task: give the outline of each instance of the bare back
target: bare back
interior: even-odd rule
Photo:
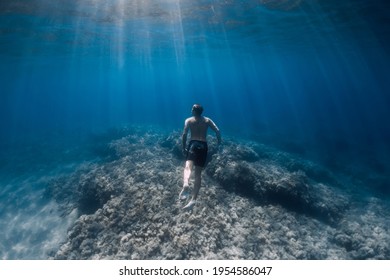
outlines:
[[[187,133],[189,129],[191,133],[191,136],[190,140],[193,140],[206,141],[207,133],[207,131],[209,127],[217,133],[219,133],[219,130],[211,119],[204,117],[200,116],[202,117],[191,117],[187,119],[186,118],[184,132]]]

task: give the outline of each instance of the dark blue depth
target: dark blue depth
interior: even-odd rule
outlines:
[[[389,172],[388,161],[390,137],[389,120],[389,44],[386,33],[389,29],[389,20],[385,12],[390,5],[385,1],[303,1],[298,0],[284,1],[96,1],[0,1],[0,139],[10,151],[15,143],[25,143],[68,137],[125,124],[153,124],[169,129],[181,129],[193,103],[201,103],[205,108],[205,115],[212,117],[220,126],[223,133],[265,142],[307,157],[316,158],[336,169],[355,164],[385,175]]]

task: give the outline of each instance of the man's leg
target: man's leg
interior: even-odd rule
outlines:
[[[189,181],[191,174],[193,166],[193,161],[187,160],[186,163],[184,170],[183,181],[183,187],[189,186]]]
[[[203,167],[195,166],[195,180],[193,194],[192,200],[196,200],[201,186],[201,175]]]
[[[191,201],[182,209],[190,209],[195,205],[196,201],[201,185],[201,173],[203,168],[198,166],[195,166],[195,180],[193,192]]]
[[[183,199],[182,200],[186,199],[189,193],[189,181],[191,174],[193,165],[193,161],[187,160],[186,163],[183,174],[183,187],[179,195],[179,199]]]

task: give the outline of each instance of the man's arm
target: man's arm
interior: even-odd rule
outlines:
[[[208,119],[208,122],[210,127],[215,133],[217,138],[218,144],[219,146],[221,143],[221,134],[219,129],[214,122],[210,119]]]
[[[187,121],[186,119],[185,123],[182,136],[182,150],[184,154],[186,147],[187,137],[189,129],[188,119]]]

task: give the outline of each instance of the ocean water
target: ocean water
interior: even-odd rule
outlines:
[[[360,182],[367,196],[380,198],[387,204],[390,192],[390,125],[389,39],[390,21],[387,11],[390,7],[388,1],[368,0],[325,1],[315,0],[85,0],[75,1],[61,0],[2,0],[0,4],[0,156],[0,223],[3,230],[0,234],[0,257],[6,259],[37,258],[45,259],[54,254],[78,216],[74,210],[64,214],[56,202],[46,195],[47,186],[55,176],[71,173],[84,163],[96,161],[97,143],[103,142],[106,130],[131,125],[146,127],[154,126],[167,131],[181,130],[194,102],[202,104],[205,109],[204,113],[216,122],[224,136],[258,142],[320,164],[335,174]],[[106,140],[115,139],[112,134]]]

